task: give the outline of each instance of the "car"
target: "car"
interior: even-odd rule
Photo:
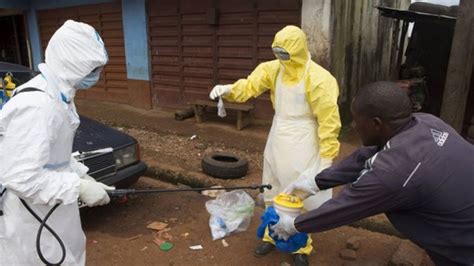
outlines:
[[[81,123],[75,134],[72,157],[73,156],[79,161],[85,164],[89,169],[88,174],[102,183],[120,188],[125,188],[130,186],[134,183],[144,174],[147,169],[147,165],[140,159],[140,148],[136,139],[125,133],[94,120],[80,115]],[[4,62],[0,62],[0,76],[2,79],[2,86],[0,95],[3,101],[0,104],[0,108],[8,99],[8,95],[12,94],[6,89],[7,85],[3,78],[8,76],[17,87],[40,73],[38,73],[24,66]]]

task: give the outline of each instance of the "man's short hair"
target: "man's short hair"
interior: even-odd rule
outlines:
[[[354,111],[361,115],[368,117],[377,117],[386,122],[395,122],[395,120],[403,120],[412,116],[412,105],[410,99],[405,91],[403,91],[399,85],[393,82],[383,81],[373,82],[360,88],[355,95],[353,105]]]

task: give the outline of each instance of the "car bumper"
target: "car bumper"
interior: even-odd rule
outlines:
[[[126,167],[117,171],[115,175],[102,178],[96,180],[108,185],[113,186],[117,188],[123,188],[128,187],[137,181],[139,177],[143,175],[147,169],[147,165],[144,162],[140,161],[132,165]]]

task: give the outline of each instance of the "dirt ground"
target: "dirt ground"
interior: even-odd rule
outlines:
[[[201,172],[201,160],[207,154],[213,152],[229,152],[237,155],[249,161],[249,171],[246,177],[242,179],[243,183],[260,183],[263,166],[263,156],[261,151],[252,151],[248,149],[244,149],[232,147],[228,147],[225,143],[219,142],[213,142],[203,141],[201,137],[195,136],[166,135],[151,131],[133,128],[119,128],[128,134],[135,137],[139,142],[141,146],[143,159],[151,164],[164,165],[170,165],[177,164],[182,168],[192,172]]]
[[[247,232],[237,234],[226,238],[230,247],[224,247],[221,241],[212,241],[208,224],[209,217],[204,204],[209,198],[196,193],[149,195],[132,198],[125,204],[113,204],[99,208],[89,209],[82,217],[87,236],[88,265],[279,265],[287,265],[292,263],[291,256],[275,252],[272,256],[257,259],[253,255],[253,249],[259,242],[255,235],[262,209],[256,207],[255,216]],[[199,186],[218,185],[245,185],[261,182],[263,153],[270,125],[267,121],[258,121],[242,131],[236,131],[232,116],[222,121],[212,114],[204,124],[198,124],[192,119],[181,121],[174,121],[173,110],[154,109],[150,110],[143,110],[124,105],[101,102],[78,101],[79,113],[114,127],[136,138],[140,143],[142,160],[146,162],[151,170],[148,175],[154,179],[143,177],[135,186],[142,187],[159,187],[172,185],[158,181],[156,179]],[[373,231],[351,227],[343,227],[313,236],[315,251],[311,257],[311,265],[387,265],[401,240],[395,236],[375,232],[387,232],[388,222],[383,214],[365,220],[371,224],[362,228],[382,227]],[[202,173],[200,164],[203,156],[211,151],[223,151],[235,153],[250,161],[250,168],[247,177],[235,180],[225,180],[215,179]],[[157,245],[152,242],[152,232],[145,226],[154,220],[169,223],[175,247],[169,252],[161,251]],[[355,261],[344,261],[339,254],[351,236],[360,236],[364,239]],[[358,147],[358,140],[350,130],[344,129],[341,135],[341,148],[338,160],[345,157]],[[203,244],[204,250],[190,251],[189,246]],[[179,176],[179,179],[169,180],[167,176]],[[253,191],[249,193],[255,197],[258,193]],[[134,240],[127,239],[142,235]]]
[[[292,265],[292,256],[275,252],[263,258],[257,258],[253,256],[253,249],[259,242],[255,233],[258,226],[262,209],[257,207],[249,229],[245,232],[239,233],[225,238],[229,246],[225,248],[220,240],[212,241],[208,224],[209,216],[205,208],[205,203],[210,198],[194,192],[133,197],[126,203],[114,203],[104,207],[89,209],[82,215],[83,224],[87,237],[87,265]],[[349,227],[342,227],[328,232],[313,235],[315,249],[310,258],[311,265],[387,265],[392,255],[398,246],[401,240],[396,237]],[[171,229],[170,233],[174,247],[169,252],[161,251],[153,241],[152,230],[145,228],[152,221],[158,221],[168,223]],[[362,243],[360,248],[357,252],[357,259],[353,261],[346,261],[340,258],[340,251],[345,248],[347,239],[353,236],[362,236]],[[167,184],[146,177],[140,179],[136,186],[141,188],[150,187],[174,187]],[[202,245],[204,249],[193,251],[188,247],[195,245]]]

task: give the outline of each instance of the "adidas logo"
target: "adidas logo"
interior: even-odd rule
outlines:
[[[449,135],[449,133],[440,131],[433,129],[431,129],[432,136],[436,144],[441,147],[443,146],[445,142]]]

